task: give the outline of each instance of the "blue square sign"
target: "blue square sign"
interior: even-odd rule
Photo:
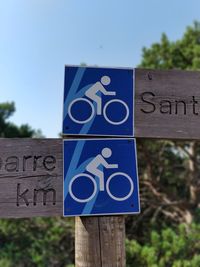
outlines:
[[[134,92],[134,69],[123,69],[87,67],[67,66],[65,68],[64,99],[63,120],[63,134],[83,135],[114,136],[127,136],[134,137],[134,116],[133,112],[134,108],[133,104]]]
[[[136,146],[135,139],[91,139],[83,140],[64,140],[64,209],[64,216],[104,215],[117,214],[127,214],[140,213],[139,196],[136,151]]]

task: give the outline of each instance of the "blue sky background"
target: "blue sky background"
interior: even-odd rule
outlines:
[[[194,20],[200,20],[200,0],[170,0],[166,1],[154,0],[65,0],[0,0],[0,102],[15,101],[17,110],[15,114],[10,120],[16,124],[29,123],[34,129],[41,129],[45,137],[57,137],[61,131],[64,76],[64,64],[79,64],[84,62],[90,65],[128,67],[134,67],[140,63],[142,46],[149,47],[152,43],[160,40],[162,32],[166,33],[171,40],[175,40],[181,37],[187,26],[192,24]]]

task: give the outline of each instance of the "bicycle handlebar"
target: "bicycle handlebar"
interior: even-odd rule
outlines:
[[[107,91],[107,95],[111,95],[114,96],[116,95],[116,92],[114,91]]]
[[[118,164],[110,164],[109,167],[115,169],[113,168],[118,168]]]

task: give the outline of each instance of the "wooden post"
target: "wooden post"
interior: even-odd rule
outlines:
[[[126,267],[125,248],[125,227],[124,216],[100,216],[98,217],[76,217],[75,224],[75,266],[78,267]]]

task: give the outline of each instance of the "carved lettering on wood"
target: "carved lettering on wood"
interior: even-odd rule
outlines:
[[[0,217],[21,217],[44,216],[62,215],[63,197],[62,156],[62,139],[0,139]]]
[[[160,70],[136,69],[135,72],[135,137],[156,138],[194,139],[200,139],[200,71]]]

